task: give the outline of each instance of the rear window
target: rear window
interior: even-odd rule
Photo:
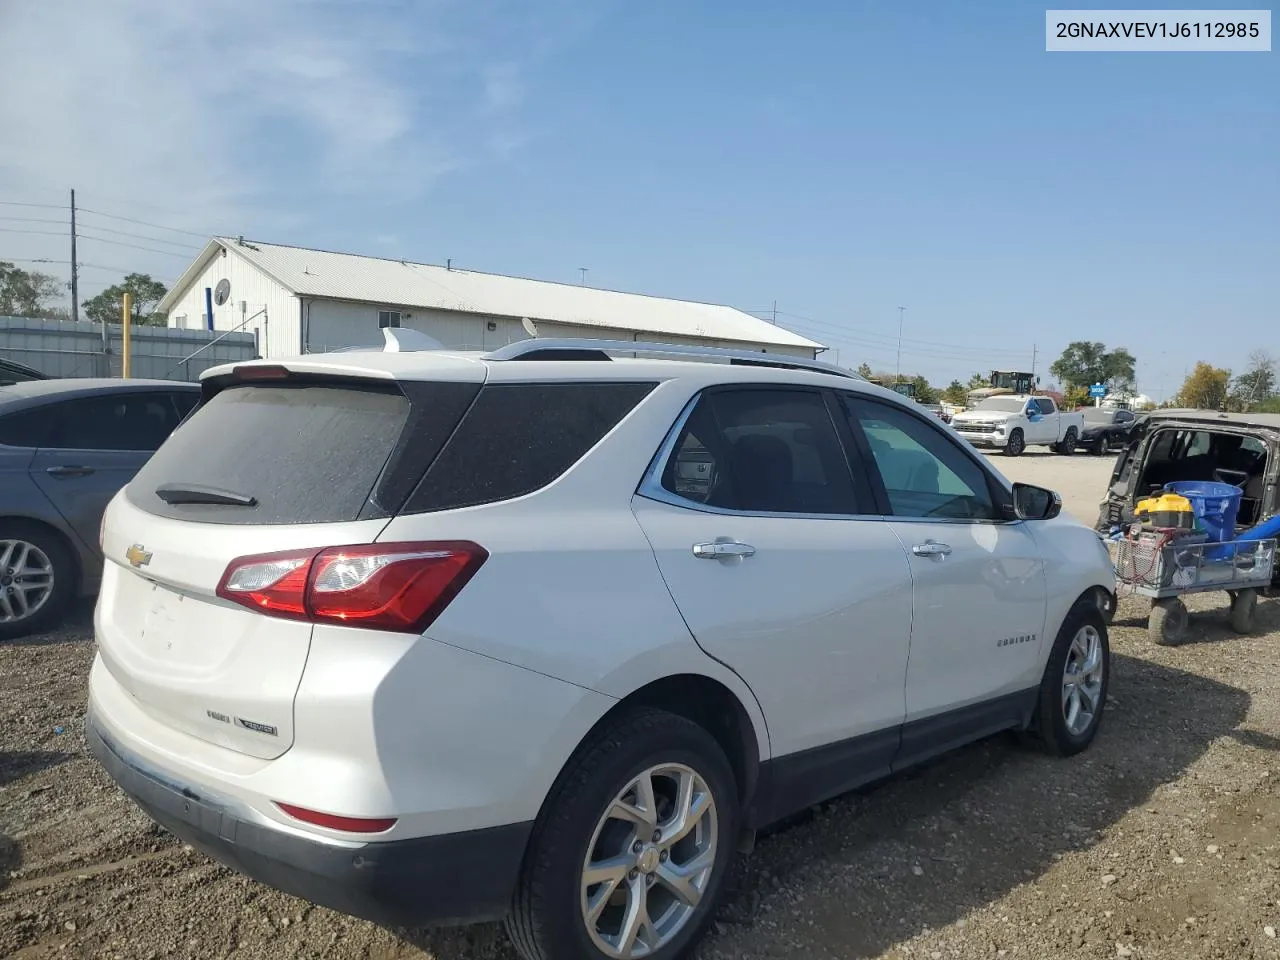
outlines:
[[[551,483],[576,463],[654,388],[653,382],[502,384],[485,386],[404,507],[406,513],[421,513],[496,502],[528,494]]]
[[[273,384],[229,387],[218,393],[175,431],[128,485],[127,497],[140,508],[157,515],[202,522],[237,524],[266,524],[344,522],[360,518],[389,457],[394,452],[410,411],[410,401],[398,390],[346,386]],[[170,488],[190,486],[254,498],[256,505],[165,502],[155,492],[162,485]]]

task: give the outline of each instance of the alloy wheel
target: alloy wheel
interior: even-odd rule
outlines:
[[[1100,634],[1093,625],[1085,625],[1078,630],[1069,647],[1063,673],[1062,690],[1062,703],[1063,715],[1067,729],[1072,736],[1079,736],[1088,731],[1100,709],[1104,672],[1103,646]]]
[[[52,561],[45,552],[35,545],[20,539],[0,539],[0,624],[19,622],[33,616],[47,603],[54,590],[54,570]]]
[[[595,827],[581,873],[581,913],[591,940],[606,956],[620,960],[650,956],[673,940],[689,923],[708,888],[718,857],[718,815],[714,796],[703,777],[685,764],[671,763],[650,767],[630,781],[615,797]]]

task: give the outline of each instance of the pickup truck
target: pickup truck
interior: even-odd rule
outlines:
[[[1060,412],[1051,396],[1001,395],[983,400],[972,409],[956,415],[951,426],[972,445],[1002,448],[1007,456],[1020,456],[1030,444],[1049,446],[1062,456],[1074,453],[1084,426],[1083,414]]]

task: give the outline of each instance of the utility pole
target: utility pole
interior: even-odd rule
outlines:
[[[1038,348],[1036,344],[1033,344],[1033,351],[1031,367],[1032,385],[1032,391],[1035,392],[1036,380],[1035,376],[1038,356]]]
[[[122,379],[129,379],[131,375],[131,331],[132,309],[131,296],[130,292],[124,292],[122,299],[121,312],[122,332],[121,375]]]
[[[71,316],[73,321],[79,321],[78,310],[79,306],[78,293],[77,233],[76,226],[76,215],[75,192],[72,188],[70,194],[70,212],[71,250],[70,254],[71,298]]]
[[[772,305],[772,321],[773,325],[777,325],[777,303],[775,298]]]
[[[897,350],[896,373],[896,380],[901,382],[901,356],[904,314],[906,308],[903,306],[899,306],[899,333]]]
[[[586,279],[586,275],[589,269],[585,267],[579,267],[580,275],[581,273],[580,285],[585,287]]]

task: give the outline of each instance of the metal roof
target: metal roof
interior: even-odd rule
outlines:
[[[295,294],[310,297],[472,313],[493,316],[755,344],[822,349],[823,345],[730,307],[486,273],[439,266],[220,237],[214,237],[157,307],[167,312],[198,278],[205,266],[223,248],[245,259]]]

